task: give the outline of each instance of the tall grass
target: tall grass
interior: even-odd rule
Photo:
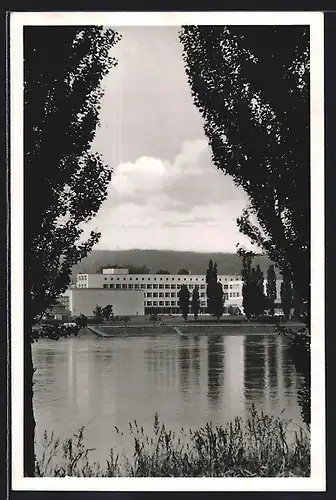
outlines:
[[[84,477],[245,477],[306,477],[310,475],[310,432],[301,428],[295,434],[293,439],[289,442],[288,425],[283,419],[267,416],[263,412],[259,413],[253,408],[246,424],[239,418],[224,426],[213,426],[210,422],[198,430],[181,431],[179,435],[169,430],[160,422],[157,414],[155,414],[152,437],[147,436],[136,421],[129,424],[129,430],[133,440],[134,448],[133,458],[116,454],[112,447],[105,465],[90,461],[90,450],[84,447],[84,430],[82,427],[74,437],[62,442],[52,434],[49,438],[46,431],[44,437],[44,451],[41,458],[36,465],[36,476],[61,477],[67,476]]]

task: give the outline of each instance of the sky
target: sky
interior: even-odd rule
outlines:
[[[105,94],[101,102],[100,125],[92,148],[101,154],[105,162],[113,168],[112,180],[108,188],[108,196],[97,215],[86,228],[101,231],[102,235],[95,249],[167,249],[178,250],[235,252],[237,242],[249,247],[248,240],[238,232],[236,221],[249,201],[241,188],[235,187],[230,177],[217,170],[211,160],[211,152],[204,133],[201,115],[193,103],[182,59],[182,46],[178,39],[178,27],[116,27],[122,38],[112,49],[112,54],[118,61],[117,67],[112,69],[104,81]]]

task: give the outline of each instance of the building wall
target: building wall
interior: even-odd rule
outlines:
[[[76,289],[68,289],[65,295],[69,297],[69,308],[71,315],[76,316],[83,314],[87,316],[92,316],[96,305],[103,307],[110,304],[113,306],[113,313],[115,316],[134,315],[144,315],[144,294],[140,291],[117,291],[108,289],[96,288]]]
[[[117,272],[125,270],[112,269],[103,274],[79,274],[77,277],[77,287],[90,289],[93,288],[100,288],[117,292],[124,291],[139,291],[143,292],[144,307],[146,312],[153,308],[160,308],[162,313],[178,313],[178,292],[182,285],[186,285],[191,293],[197,285],[199,288],[201,312],[205,312],[207,307],[206,286],[206,279],[204,275],[182,275],[128,274]],[[222,283],[225,301],[225,307],[242,307],[242,289],[243,283],[239,275],[218,275],[218,281]],[[277,297],[276,302],[280,303],[280,288],[281,280],[277,280]],[[266,291],[266,281],[265,283],[265,293]]]

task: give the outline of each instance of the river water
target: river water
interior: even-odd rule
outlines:
[[[246,418],[253,402],[257,410],[263,410],[270,415],[281,415],[292,422],[291,428],[296,429],[302,422],[296,394],[301,380],[291,360],[286,339],[277,335],[191,336],[186,338],[167,334],[148,337],[102,338],[85,334],[81,337],[64,339],[57,341],[44,339],[33,345],[33,360],[35,368],[34,401],[37,453],[41,453],[44,430],[52,431],[62,439],[73,435],[81,426],[85,426],[86,446],[95,448],[92,458],[102,462],[108,457],[111,446],[132,456],[132,442],[128,432],[128,422],[136,420],[150,435],[155,412],[168,428],[174,430],[199,428],[209,421],[215,424],[224,424],[238,416]],[[115,425],[124,435],[117,434]]]

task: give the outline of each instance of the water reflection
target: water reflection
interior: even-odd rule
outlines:
[[[57,342],[44,340],[33,345],[34,365],[36,369],[34,404],[37,424],[36,437],[41,440],[44,429],[52,430],[63,438],[72,434],[82,425],[88,426],[86,432],[90,446],[98,448],[96,459],[106,459],[112,442],[119,446],[113,430],[115,425],[127,434],[127,422],[135,419],[142,424],[147,432],[151,430],[154,413],[158,412],[161,420],[172,430],[200,427],[210,420],[215,424],[221,424],[238,416],[245,416],[252,403],[259,409],[278,416],[285,407],[287,417],[301,424],[301,418],[297,398],[297,391],[301,380],[292,363],[284,337],[243,335],[229,336],[192,336],[185,338],[163,335],[154,337],[100,339],[93,337],[61,340]],[[123,449],[129,445],[124,442],[120,445]]]
[[[224,352],[223,337],[219,335],[208,336],[208,399],[210,404],[216,407],[220,402],[221,394],[222,390],[223,374],[223,362]]]

